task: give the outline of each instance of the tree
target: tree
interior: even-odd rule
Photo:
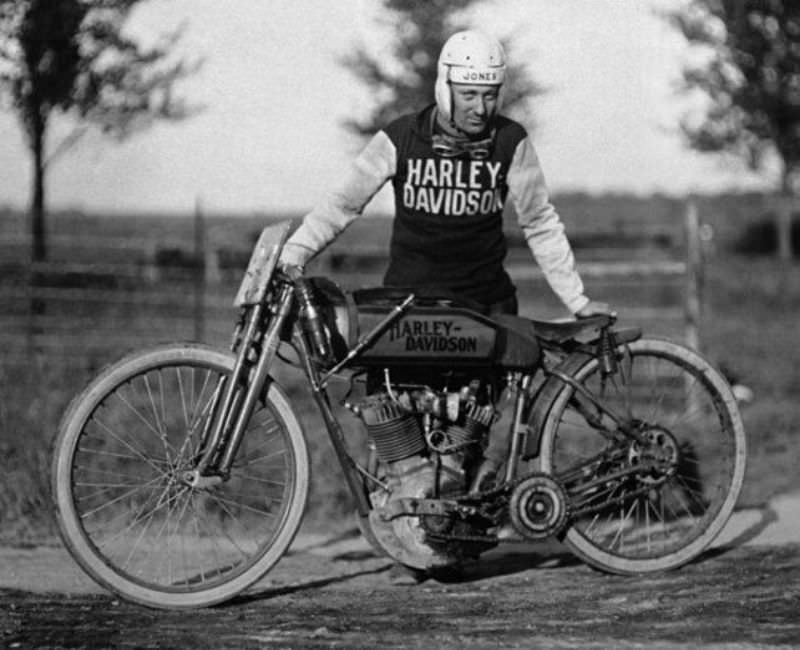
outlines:
[[[446,39],[454,32],[465,28],[464,13],[480,0],[474,0],[382,0],[383,7],[389,13],[383,21],[393,36],[392,57],[376,57],[363,45],[358,46],[352,55],[343,59],[343,64],[372,89],[376,104],[366,117],[346,120],[344,124],[351,131],[360,136],[370,136],[400,115],[417,110],[432,102],[439,52]],[[504,106],[509,110],[519,107],[522,101],[542,92],[523,66],[511,63],[508,67],[509,82],[504,91]]]
[[[197,68],[196,64],[174,59],[173,49],[181,34],[179,29],[167,34],[156,45],[142,46],[126,34],[124,28],[131,12],[143,0],[0,0],[0,99],[16,113],[22,126],[33,164],[33,185],[30,205],[33,262],[46,259],[45,210],[45,172],[52,153],[63,150],[91,124],[110,136],[124,138],[160,119],[174,120],[186,117],[193,110],[173,94],[174,84]],[[48,151],[48,129],[55,114],[67,115],[75,120],[76,129],[66,141]]]
[[[688,66],[684,71],[685,91],[699,90],[709,100],[700,122],[685,118],[681,126],[690,146],[700,151],[733,153],[742,158],[754,169],[764,171],[772,160],[780,163],[779,191],[787,198],[800,194],[800,0],[691,0],[685,8],[669,13],[668,18],[683,34],[690,43],[705,50],[709,55],[702,63]],[[791,258],[791,220],[789,207],[779,210],[778,232],[781,257]]]

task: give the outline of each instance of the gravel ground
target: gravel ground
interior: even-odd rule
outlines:
[[[372,553],[366,543],[355,535],[334,539],[306,534],[299,536],[291,551],[253,590],[222,606],[188,612],[159,611],[129,604],[103,591],[86,578],[61,547],[0,548],[0,648],[360,648],[491,648],[698,648],[800,647],[800,565],[795,530],[800,523],[800,497],[778,498],[763,509],[738,512],[715,545],[698,560],[674,572],[640,577],[608,576],[579,563],[557,543],[505,546],[490,553],[453,583],[430,581],[414,586],[394,586],[388,578],[389,561]]]

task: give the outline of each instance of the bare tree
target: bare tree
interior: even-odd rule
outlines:
[[[363,45],[359,46],[352,55],[344,58],[343,63],[372,90],[376,103],[366,117],[346,120],[344,124],[352,132],[361,136],[370,136],[400,115],[420,109],[433,101],[433,90],[437,72],[437,62],[440,49],[449,36],[454,32],[465,28],[464,12],[481,0],[381,0],[386,13],[383,21],[393,36],[392,56],[388,58],[375,56]],[[504,107],[511,112],[525,100],[542,92],[525,67],[512,62],[508,67],[509,81],[505,90]]]
[[[764,170],[770,159],[777,160],[783,165],[778,188],[787,198],[800,193],[800,0],[692,0],[685,8],[671,13],[667,16],[692,45],[702,47],[708,54],[701,63],[686,68],[684,74],[686,91],[700,90],[708,100],[704,116],[699,123],[685,118],[681,126],[690,146],[698,151],[731,152],[741,157],[755,170]],[[784,258],[791,258],[791,220],[788,205],[779,210],[778,231],[780,255]]]
[[[33,261],[45,260],[47,252],[45,229],[45,177],[48,161],[67,147],[90,125],[97,126],[104,133],[120,138],[126,137],[160,119],[175,120],[188,116],[194,111],[173,93],[175,83],[196,69],[197,64],[175,59],[173,52],[181,29],[168,33],[154,46],[142,46],[124,32],[131,11],[144,0],[0,0],[0,99],[18,115],[33,162],[33,184],[30,205]],[[67,139],[48,150],[48,127],[57,112],[75,118],[76,129]]]

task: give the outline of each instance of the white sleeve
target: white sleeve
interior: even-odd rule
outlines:
[[[517,145],[508,174],[509,195],[517,212],[519,225],[534,256],[552,289],[571,312],[575,313],[588,303],[589,299],[584,295],[584,287],[575,265],[574,255],[565,233],[563,224],[554,207],[550,202],[544,176],[532,142],[526,137]]]
[[[301,224],[287,242],[281,257],[281,262],[289,264],[303,265],[335,239],[345,228],[361,214],[368,203],[384,184],[396,171],[396,148],[386,133],[380,130],[371,140],[351,165],[342,184],[335,190],[329,193],[324,200],[305,216]]]

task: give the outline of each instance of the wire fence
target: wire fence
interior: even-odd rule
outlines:
[[[64,252],[52,262],[33,264],[24,261],[30,242],[23,236],[6,238],[2,243],[0,262],[3,280],[0,284],[0,341],[6,362],[23,364],[37,357],[60,358],[71,364],[93,369],[133,348],[164,341],[191,340],[227,347],[236,317],[232,301],[250,252],[245,246],[235,251],[219,246],[207,229],[202,215],[197,213],[191,235],[171,241],[144,236],[63,235],[50,239],[51,249]],[[619,309],[622,322],[643,326],[648,332],[682,338],[695,348],[702,344],[699,330],[703,268],[700,227],[696,206],[686,203],[683,245],[662,247],[657,253],[627,249],[594,251],[594,255],[579,256],[579,269],[591,296],[608,301]],[[370,246],[334,245],[308,268],[310,273],[331,277],[347,289],[380,284],[389,242],[377,242]],[[507,267],[519,290],[522,314],[544,319],[566,315],[548,290],[543,277],[526,250],[511,249]]]

